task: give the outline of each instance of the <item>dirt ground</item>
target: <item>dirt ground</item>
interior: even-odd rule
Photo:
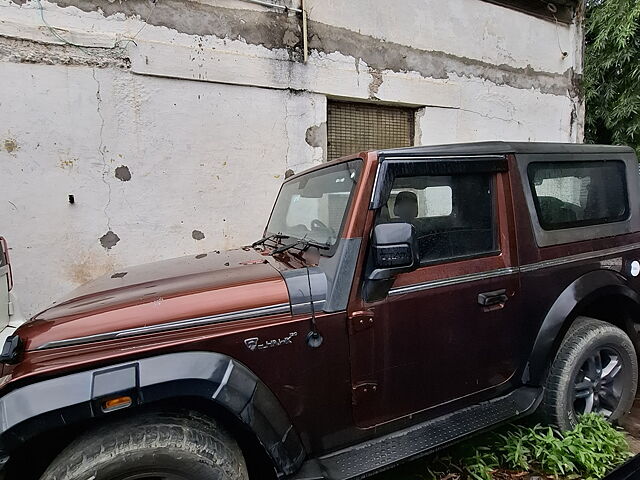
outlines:
[[[628,434],[627,438],[631,449],[634,454],[640,454],[640,393],[636,398],[632,411],[626,418],[621,421],[621,426],[624,427]]]

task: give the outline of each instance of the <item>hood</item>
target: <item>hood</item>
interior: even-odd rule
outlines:
[[[138,333],[171,327],[174,322],[195,320],[201,322],[231,319],[235,316],[244,318],[272,313],[286,313],[289,307],[288,291],[281,275],[269,262],[266,257],[248,248],[183,257],[127,268],[98,278],[80,287],[21,327],[18,332],[27,350],[127,336],[133,328]]]

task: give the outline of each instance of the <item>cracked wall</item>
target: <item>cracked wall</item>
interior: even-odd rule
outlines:
[[[114,272],[130,264],[242,245],[259,237],[282,179],[326,159],[326,100],[330,97],[416,106],[416,143],[434,143],[496,139],[513,140],[580,141],[584,108],[579,92],[582,46],[580,24],[565,27],[477,0],[408,0],[395,7],[394,15],[386,15],[387,1],[372,9],[369,1],[308,0],[310,61],[303,63],[301,22],[295,13],[281,13],[238,0],[137,0],[76,0],[42,1],[43,12],[33,0],[0,0],[0,176],[6,183],[0,191],[0,232],[11,241],[17,289],[26,312],[33,313],[75,286],[95,276]],[[287,0],[287,5],[299,8],[299,0]]]

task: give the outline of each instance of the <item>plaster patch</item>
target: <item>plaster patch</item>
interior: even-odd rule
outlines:
[[[372,78],[368,88],[369,96],[370,99],[376,99],[377,97],[378,91],[383,82],[382,72],[374,68],[369,68],[369,72]]]
[[[73,46],[39,42],[30,40],[5,37],[1,37],[0,46],[0,61],[6,61],[16,63],[29,63],[34,64],[88,66],[101,68],[114,67],[130,69],[130,60],[123,49],[113,49],[93,47],[81,49]]]
[[[311,126],[306,130],[305,136],[305,140],[308,145],[315,147],[325,148],[327,141],[327,125],[325,121],[320,124]]]
[[[573,68],[569,68],[562,74],[535,70],[530,65],[524,68],[505,64],[497,65],[488,62],[439,51],[424,50],[388,41],[381,40],[340,27],[331,26],[319,22],[309,21],[309,49],[328,54],[335,52],[362,60],[368,67],[379,71],[388,70],[396,72],[416,72],[425,78],[446,79],[453,75],[487,80],[497,85],[505,85],[520,89],[538,89],[544,93],[559,95],[566,95],[568,90],[574,90],[573,82],[579,82],[579,78],[574,78]]]

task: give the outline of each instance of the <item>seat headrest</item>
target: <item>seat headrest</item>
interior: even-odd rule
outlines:
[[[417,196],[415,193],[408,191],[402,191],[397,194],[394,205],[394,215],[405,221],[409,221],[415,219],[418,214],[418,203]]]

